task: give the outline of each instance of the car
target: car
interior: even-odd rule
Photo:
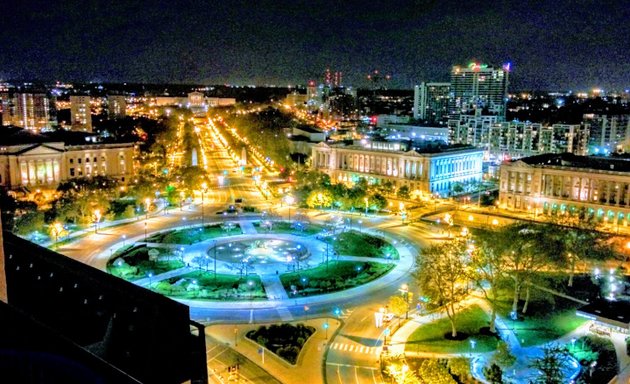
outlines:
[[[243,201],[243,199],[241,198],[237,198],[236,200],[235,198],[235,203],[242,203]]]

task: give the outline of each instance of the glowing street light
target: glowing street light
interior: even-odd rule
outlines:
[[[204,195],[207,191],[208,190],[208,186],[206,182],[203,182],[201,185],[202,189],[201,190],[202,201],[201,202],[201,218],[202,228],[204,224]]]
[[[291,218],[290,212],[291,206],[295,201],[295,198],[291,195],[287,195],[284,199],[285,202],[288,206],[288,220],[290,224]]]
[[[58,241],[58,238],[61,233],[63,230],[64,229],[62,224],[58,222],[55,222],[52,226],[52,232],[55,237],[55,243],[59,242]]]
[[[101,217],[101,213],[100,209],[96,209],[94,212],[94,216],[95,220],[94,222],[95,226],[95,233],[97,233],[98,227],[98,222],[100,221]]]

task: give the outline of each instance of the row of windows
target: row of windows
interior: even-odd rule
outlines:
[[[70,157],[69,161],[70,165],[74,163],[74,159]],[[78,165],[82,163],[82,158],[78,158],[77,161]],[[90,162],[90,158],[88,157],[85,158],[85,163],[89,163]],[[101,161],[103,162],[107,161],[106,160],[105,156],[101,156]],[[93,157],[93,162],[97,162],[98,161],[97,157]]]

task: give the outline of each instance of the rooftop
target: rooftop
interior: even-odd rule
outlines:
[[[67,146],[92,144],[99,143],[99,141],[94,142],[92,138],[97,139],[98,135],[91,133],[67,131],[61,130],[52,132],[38,133],[18,127],[10,126],[0,126],[0,146],[8,146],[43,143],[62,142]]]
[[[585,156],[580,156],[569,153],[562,153],[560,154],[543,154],[519,159],[510,162],[521,161],[529,165],[580,168],[599,170],[621,172],[630,172],[630,160],[622,159],[615,159],[607,157]]]
[[[588,315],[603,319],[609,320],[610,322],[623,324],[626,328],[630,326],[630,302],[626,301],[617,301],[599,300],[582,307],[577,310],[578,314]]]

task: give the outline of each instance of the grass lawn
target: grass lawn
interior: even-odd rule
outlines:
[[[340,255],[344,255],[366,257],[378,257],[380,258],[389,256],[396,261],[399,257],[398,250],[384,239],[355,231],[347,231],[336,235],[334,240],[327,236],[326,241],[331,242],[335,251]]]
[[[215,224],[213,225],[207,225],[203,227],[188,228],[166,231],[153,234],[147,238],[147,242],[152,243],[181,244],[191,244],[214,238],[233,235],[239,235],[243,233],[238,225],[229,231],[224,230],[220,224]]]
[[[348,261],[330,261],[328,268],[324,265],[314,268],[293,273],[286,273],[279,276],[283,286],[290,296],[294,296],[291,290],[291,285],[297,289],[297,296],[308,296],[322,294],[347,289],[364,284],[383,275],[393,268],[394,264],[373,263]]]
[[[266,294],[260,279],[257,275],[250,275],[245,278],[241,278],[235,275],[217,274],[215,281],[213,272],[200,271],[196,271],[151,284],[152,288],[156,291],[167,296],[185,299],[228,300],[259,300],[266,299]]]
[[[296,225],[299,223],[293,222],[290,223],[285,221],[279,222],[272,222],[272,229],[268,230],[262,227],[260,222],[256,222],[253,224],[257,229],[259,233],[272,233],[291,234],[303,236],[309,236],[314,235],[321,232],[324,228],[323,226],[316,224],[311,223],[304,225]]]
[[[113,258],[108,261],[107,268],[108,272],[118,277],[131,281],[147,277],[149,272],[156,275],[186,266],[182,261],[174,256],[171,249],[154,247],[148,247],[145,245],[138,246],[127,246],[116,252]],[[150,261],[148,252],[153,249],[157,250],[161,253],[157,261]]]
[[[542,344],[558,338],[572,331],[584,323],[586,319],[576,316],[576,309],[582,305],[573,301],[548,294],[532,288],[531,293],[532,297],[529,304],[527,313],[522,315],[523,301],[519,303],[519,320],[511,320],[509,314],[511,311],[511,300],[499,301],[498,312],[504,319],[507,325],[514,330],[517,337],[521,342],[522,346],[529,346]]]
[[[296,364],[300,352],[303,346],[310,337],[315,333],[316,329],[311,326],[306,326],[300,322],[296,325],[285,323],[277,325],[275,324],[268,326],[261,326],[256,330],[247,331],[246,337],[265,347],[280,357],[292,364]]]
[[[458,314],[456,321],[458,333],[461,332],[469,335],[468,339],[460,340],[449,340],[444,337],[446,333],[450,334],[451,330],[451,325],[449,319],[445,317],[431,323],[420,326],[414,332],[407,340],[406,351],[413,352],[454,353],[483,352],[495,350],[499,339],[494,336],[480,334],[480,328],[489,326],[490,317],[478,306],[474,305],[465,309]],[[476,340],[474,351],[471,346],[470,340]]]

